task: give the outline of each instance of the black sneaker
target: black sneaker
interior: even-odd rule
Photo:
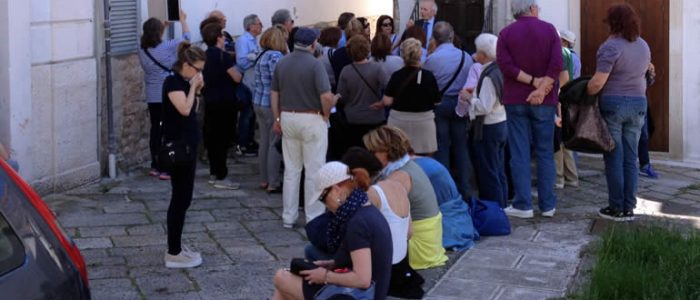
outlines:
[[[248,157],[254,157],[258,155],[258,149],[256,148],[245,147],[241,149],[243,153],[243,156]]]
[[[599,210],[598,215],[603,218],[606,219],[612,220],[617,222],[626,221],[625,215],[623,212],[616,209],[612,207],[608,206]]]
[[[622,212],[625,219],[625,221],[633,221],[635,220],[635,216],[633,211],[632,210],[628,211]]]

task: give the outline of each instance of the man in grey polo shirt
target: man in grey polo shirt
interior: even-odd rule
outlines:
[[[307,222],[324,212],[325,206],[317,200],[318,196],[314,184],[316,174],[325,161],[328,144],[327,135],[330,110],[335,104],[328,77],[323,64],[313,56],[319,31],[302,27],[295,34],[295,51],[281,59],[275,69],[271,85],[271,107],[276,120],[273,129],[277,134],[283,134],[283,158],[285,165],[283,191],[283,227],[292,228],[298,217],[298,199],[302,167],[305,169],[304,192],[305,215]]]

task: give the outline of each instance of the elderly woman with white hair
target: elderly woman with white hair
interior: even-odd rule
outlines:
[[[503,86],[503,76],[498,66],[495,62],[496,58],[497,37],[492,34],[485,33],[478,36],[475,41],[477,51],[473,58],[483,66],[474,94],[468,89],[463,89],[460,93],[458,105],[455,112],[461,116],[468,114],[472,122],[472,140],[476,170],[478,177],[479,194],[480,198],[499,202],[501,206],[505,207],[508,193],[507,188],[507,181],[505,173],[505,150],[508,134],[505,109],[501,102]]]

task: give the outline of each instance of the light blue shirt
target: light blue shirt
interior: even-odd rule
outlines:
[[[243,72],[253,66],[254,60],[250,60],[248,56],[251,52],[256,54],[260,52],[260,48],[255,37],[248,32],[246,32],[238,38],[235,44],[236,54],[236,61],[237,69],[242,72]]]
[[[337,49],[341,48],[345,46],[347,41],[346,35],[344,30],[342,30],[341,33],[341,37],[338,43],[338,47],[335,49]]]
[[[444,94],[444,96],[457,96],[459,92],[466,82],[469,71],[473,63],[471,55],[456,48],[453,44],[448,42],[440,45],[426,60],[423,68],[432,72],[437,80],[439,91],[442,91],[454,75],[461,60],[462,52],[465,56],[463,65],[459,72],[459,74],[451,85]]]
[[[573,78],[571,78],[571,80],[578,79],[581,75],[581,67],[582,69],[581,61],[577,53],[575,53],[572,49],[571,51],[572,58],[573,64]]]

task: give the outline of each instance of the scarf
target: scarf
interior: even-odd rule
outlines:
[[[344,237],[346,232],[346,224],[354,215],[357,210],[366,203],[368,202],[368,197],[366,192],[360,189],[354,189],[348,197],[345,203],[342,204],[335,213],[335,217],[331,220],[327,230],[327,247],[329,253],[335,253]],[[332,202],[336,200],[328,200]]]
[[[381,177],[382,179],[386,178],[392,173],[406,165],[409,161],[410,157],[407,153],[406,155],[396,161],[390,162],[387,165],[381,172]]]

